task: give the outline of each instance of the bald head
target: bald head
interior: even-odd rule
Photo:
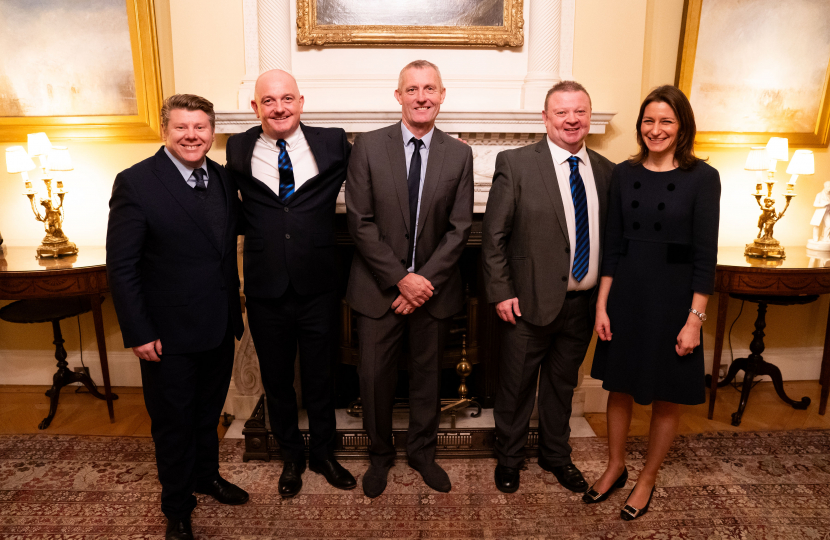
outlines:
[[[253,109],[261,123],[264,133],[273,139],[285,139],[295,132],[299,125],[304,102],[304,98],[300,94],[297,83],[293,76],[282,70],[275,69],[262,73],[256,81],[255,90],[255,96],[251,103]]]

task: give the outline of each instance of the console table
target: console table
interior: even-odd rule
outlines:
[[[36,258],[36,247],[5,246],[0,255],[0,299],[9,300],[40,298],[83,296],[89,298],[92,312],[110,422],[114,422],[113,396],[111,388],[101,307],[101,295],[109,290],[105,264],[106,256],[105,247],[80,247],[77,255],[54,258]]]
[[[799,303],[786,301],[786,297],[792,297],[830,293],[830,268],[821,266],[829,259],[828,254],[809,251],[803,246],[786,246],[786,259],[761,259],[743,255],[744,247],[719,247],[715,289],[719,295],[714,353],[712,361],[712,377],[708,378],[710,387],[708,418],[713,418],[718,381],[716,376],[719,371],[729,296],[734,295],[740,298],[754,297],[781,298],[781,304]],[[821,391],[819,414],[825,414],[830,385],[830,314],[828,314],[820,376]],[[763,335],[765,304],[760,304],[755,336],[751,346],[752,354],[748,361],[757,360],[774,368],[759,357],[763,349]],[[779,370],[777,377],[773,377],[779,396],[796,408],[805,408],[809,403],[809,399],[799,401],[791,400],[783,393]],[[745,387],[737,416],[738,423],[749,393]],[[728,383],[733,378],[728,376],[720,385]],[[734,376],[734,372],[730,368],[730,375]],[[736,420],[733,414],[733,425]]]

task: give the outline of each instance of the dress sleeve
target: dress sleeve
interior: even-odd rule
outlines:
[[[717,262],[718,240],[721,186],[718,172],[713,168],[702,163],[698,166],[702,169],[698,174],[703,175],[694,203],[692,230],[692,239],[694,250],[692,285],[692,290],[696,292],[709,295],[714,292],[715,274]]]
[[[619,165],[612,170],[608,212],[603,241],[603,251],[601,267],[601,276],[613,276],[621,253],[624,238],[623,233],[624,230],[623,223]]]

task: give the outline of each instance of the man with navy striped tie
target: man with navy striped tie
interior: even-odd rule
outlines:
[[[495,472],[496,487],[507,494],[518,490],[521,470],[538,381],[539,437],[539,467],[554,474],[566,489],[582,493],[588,486],[578,468],[572,463],[569,443],[571,404],[581,364],[592,336],[601,247],[613,163],[585,147],[591,123],[591,99],[583,86],[573,81],[562,81],[548,90],[542,115],[548,136],[538,143],[499,153],[483,223],[482,254],[486,295],[503,321],[499,378],[494,412],[498,463]]]

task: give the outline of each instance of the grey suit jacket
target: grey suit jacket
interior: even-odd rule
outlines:
[[[542,326],[551,323],[560,311],[566,294],[570,267],[570,245],[563,203],[550,150],[546,138],[539,143],[501,152],[497,156],[495,172],[483,222],[482,255],[483,274],[488,301],[494,304],[517,296],[523,320],[535,325]],[[600,239],[604,232],[613,163],[589,148],[588,152],[598,194],[600,217]]]
[[[346,186],[347,224],[357,248],[352,264],[347,292],[347,300],[352,308],[364,315],[377,319],[385,314],[399,293],[396,284],[407,275],[406,264],[409,236],[414,227],[410,223],[406,164],[401,127],[399,122],[391,126],[363,134],[356,139],[349,163]],[[429,280],[434,287],[433,296],[420,309],[427,309],[432,316],[443,319],[461,310],[463,300],[460,272],[457,264],[470,232],[473,212],[473,162],[471,148],[435,128],[432,139],[422,192],[415,260],[415,272]]]

